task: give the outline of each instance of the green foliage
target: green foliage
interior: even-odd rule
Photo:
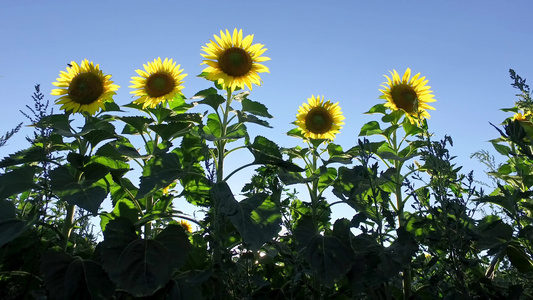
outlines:
[[[248,131],[250,126],[272,127],[266,120],[272,118],[265,104],[249,99],[250,92],[225,90],[215,82],[215,88],[206,88],[189,99],[177,94],[151,109],[132,103],[122,106],[109,102],[101,114],[79,117],[69,113],[51,114],[37,86],[31,116],[26,114],[36,130],[30,146],[0,159],[0,299],[36,298],[71,299],[480,299],[533,299],[533,199],[533,126],[530,119],[506,119],[490,144],[506,160],[498,165],[488,152],[478,152],[476,157],[485,161],[495,188],[488,194],[476,187],[472,173],[462,174],[451,153],[452,139],[433,140],[426,120],[413,125],[402,110],[392,111],[380,103],[365,113],[380,117],[363,125],[353,146],[346,148],[332,141],[305,139],[297,127],[286,134],[305,142],[302,146],[282,147],[264,133],[253,138]],[[511,69],[512,85],[520,91],[516,104],[504,112],[532,112],[529,85]],[[225,164],[226,156],[248,150],[252,158],[235,166]],[[354,212],[352,217],[335,219],[331,209],[338,204]],[[245,184],[238,195],[227,181],[238,176]],[[182,200],[197,208],[193,215],[183,213]],[[246,179],[240,171],[253,165],[256,171]],[[115,115],[123,109],[136,110],[134,115]],[[96,237],[91,226],[98,224],[103,237]],[[103,211],[104,200],[112,204],[111,211]],[[0,146],[12,135],[13,131],[0,138]]]

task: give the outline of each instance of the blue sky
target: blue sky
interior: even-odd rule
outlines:
[[[311,1],[290,0],[256,1],[58,1],[0,1],[0,91],[2,107],[1,135],[25,119],[19,112],[32,103],[33,86],[39,83],[44,94],[53,103],[57,96],[50,96],[53,82],[70,61],[80,62],[86,58],[94,62],[120,86],[114,101],[122,105],[131,102],[130,78],[145,63],[159,57],[174,58],[189,75],[185,80],[184,94],[189,98],[198,91],[211,86],[210,82],[196,76],[206,67],[201,65],[201,48],[222,29],[242,28],[244,35],[255,34],[254,43],[265,43],[271,61],[265,62],[271,73],[262,75],[263,86],[254,88],[249,98],[264,103],[275,118],[271,122],[275,129],[254,128],[251,135],[261,134],[287,147],[302,144],[299,140],[284,136],[291,129],[298,107],[312,95],[323,95],[334,102],[338,101],[346,118],[345,125],[336,141],[347,149],[355,144],[361,125],[377,118],[362,114],[379,101],[379,88],[389,70],[395,69],[402,74],[407,67],[427,78],[437,101],[433,105],[437,111],[430,111],[429,129],[438,139],[448,133],[454,140],[453,154],[458,156],[457,163],[482,178],[483,166],[468,157],[477,150],[493,148],[486,141],[499,136],[489,123],[499,124],[508,114],[498,109],[513,106],[516,92],[510,85],[508,69],[513,68],[523,77],[533,79],[533,22],[530,14],[533,9],[533,2],[528,0],[506,1]],[[27,146],[24,136],[31,134],[31,128],[25,128],[0,149],[1,157]],[[59,106],[55,105],[54,110],[59,113]]]

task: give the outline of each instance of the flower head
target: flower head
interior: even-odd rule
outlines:
[[[207,74],[204,76],[209,80],[215,81],[225,89],[235,90],[247,86],[251,91],[252,83],[261,86],[261,80],[258,73],[269,72],[269,69],[260,63],[271,59],[270,58],[261,56],[267,49],[261,44],[256,44],[252,45],[254,35],[249,35],[244,38],[241,30],[234,29],[232,36],[227,29],[226,32],[220,31],[220,37],[214,35],[215,41],[211,41],[201,48],[206,53],[201,55],[206,59],[201,63],[209,66],[202,71]]]
[[[188,232],[192,232],[192,227],[191,223],[188,223],[190,222],[184,220],[180,220],[180,224],[184,229],[184,230]]]
[[[140,98],[134,101],[134,103],[143,105],[143,109],[147,107],[154,108],[160,103],[173,98],[175,94],[181,94],[183,80],[188,74],[180,74],[184,71],[179,69],[181,65],[177,65],[172,59],[165,58],[164,62],[159,58],[153,61],[143,65],[145,70],[135,70],[142,77],[132,77],[131,86],[129,87],[137,90],[129,92]]]
[[[81,113],[86,112],[93,115],[105,106],[104,102],[112,102],[112,96],[116,94],[115,92],[120,87],[114,84],[110,79],[112,75],[104,75],[99,68],[99,64],[95,65],[86,59],[79,65],[73,61],[69,64],[66,71],[61,71],[59,76],[53,84],[60,88],[52,90],[51,95],[62,96],[56,100],[56,104],[62,104],[61,109],[68,111],[79,112]]]
[[[390,72],[392,76],[392,79],[385,75],[388,80],[381,85],[384,89],[379,91],[383,93],[383,95],[379,97],[388,101],[384,105],[393,111],[402,109],[406,114],[406,116],[412,124],[419,123],[425,118],[430,118],[429,113],[425,110],[432,109],[436,109],[426,103],[428,103],[436,101],[429,86],[426,85],[428,81],[423,77],[419,78],[420,72],[411,78],[410,79],[411,71],[408,67],[402,78],[399,75],[396,71]]]
[[[528,112],[523,114],[521,113],[515,113],[515,114],[512,119],[512,120],[519,121],[529,121],[531,114],[532,113]]]
[[[345,119],[342,114],[340,106],[336,103],[331,103],[330,100],[324,102],[324,96],[312,96],[308,99],[308,103],[303,103],[298,110],[297,119],[295,123],[303,134],[305,138],[312,139],[326,139],[332,141],[344,124],[343,120]]]

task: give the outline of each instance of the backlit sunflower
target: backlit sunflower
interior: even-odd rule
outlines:
[[[305,138],[312,139],[326,139],[332,141],[344,124],[343,120],[345,119],[342,114],[340,106],[336,103],[331,103],[329,100],[324,102],[324,96],[313,96],[308,99],[308,103],[304,103],[298,110],[296,125],[299,126],[300,131],[304,134]]]
[[[207,54],[200,54],[206,59],[201,63],[209,66],[203,70],[203,73],[207,73],[205,77],[209,80],[215,81],[225,89],[229,88],[233,90],[247,86],[251,91],[252,83],[261,86],[261,79],[257,73],[269,72],[268,68],[260,63],[271,59],[269,58],[260,56],[267,50],[263,44],[256,44],[252,45],[254,35],[249,35],[244,38],[241,30],[234,29],[232,36],[227,29],[226,32],[220,31],[220,38],[214,34],[215,42],[211,40],[201,49]]]
[[[411,78],[410,79],[411,71],[408,67],[402,78],[399,75],[396,71],[390,72],[392,76],[392,79],[385,75],[388,80],[381,85],[384,89],[379,91],[384,94],[379,97],[388,101],[384,105],[394,111],[401,109],[406,113],[406,116],[412,124],[417,123],[418,125],[420,121],[425,118],[430,118],[429,114],[426,110],[430,109],[434,110],[435,108],[427,104],[428,103],[436,101],[429,86],[426,85],[428,81],[423,77],[419,78],[420,72]]]
[[[515,113],[515,114],[512,119],[518,121],[528,121],[530,116],[531,116],[531,113],[527,112],[529,113],[523,113],[525,114],[519,113]]]
[[[173,98],[175,94],[181,94],[183,80],[188,74],[180,74],[184,71],[179,69],[181,65],[177,65],[172,59],[165,58],[164,62],[159,58],[153,61],[143,65],[145,70],[135,70],[142,77],[132,77],[132,79],[130,88],[137,89],[129,93],[131,93],[139,97],[134,103],[143,105],[143,109],[147,107],[154,108],[160,103]]]
[[[62,96],[56,100],[56,104],[62,104],[61,109],[68,111],[78,112],[82,113],[86,112],[92,115],[104,108],[104,102],[113,102],[112,97],[119,86],[114,84],[110,79],[112,75],[104,75],[99,68],[99,64],[95,65],[86,59],[79,65],[73,61],[69,64],[66,71],[61,71],[59,76],[53,84],[61,88],[52,90],[51,95]]]
[[[180,220],[180,225],[188,232],[192,232],[192,227],[191,223],[188,223],[190,222],[184,220]]]

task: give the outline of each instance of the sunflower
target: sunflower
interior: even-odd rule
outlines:
[[[392,79],[385,75],[388,80],[381,85],[385,90],[378,90],[384,94],[379,97],[388,101],[385,106],[394,111],[402,109],[406,114],[406,116],[412,124],[416,123],[418,124],[423,118],[430,118],[429,113],[425,110],[430,109],[434,110],[435,108],[426,104],[428,103],[436,101],[429,86],[425,86],[428,82],[425,77],[419,78],[420,72],[411,78],[410,79],[411,71],[408,67],[401,80],[398,73],[394,70],[391,72]]]
[[[99,68],[99,64],[95,65],[86,59],[79,65],[73,61],[69,64],[66,71],[61,71],[59,77],[52,84],[61,88],[52,90],[51,95],[62,96],[56,100],[56,104],[62,104],[61,109],[68,111],[79,112],[81,113],[86,112],[92,115],[104,108],[104,102],[113,102],[112,97],[119,86],[114,84],[110,79],[112,75],[104,75]]]
[[[523,122],[528,121],[531,114],[530,112],[526,113],[523,114],[518,112],[519,113],[515,113],[515,114],[512,119],[512,120],[521,121]]]
[[[180,74],[184,71],[179,69],[181,65],[177,65],[172,59],[165,58],[164,62],[159,58],[153,61],[143,65],[145,70],[135,70],[142,77],[132,77],[133,81],[130,82],[134,85],[129,87],[137,90],[129,92],[139,97],[134,103],[143,105],[143,109],[147,107],[154,108],[160,103],[173,98],[175,94],[181,94],[183,80],[188,74]]]
[[[271,59],[270,58],[261,56],[267,49],[260,43],[252,45],[254,35],[248,35],[243,39],[242,29],[238,31],[235,28],[232,36],[227,29],[226,32],[220,31],[220,38],[214,34],[215,42],[211,41],[201,48],[207,54],[200,54],[206,59],[201,63],[209,66],[202,71],[207,74],[205,75],[206,79],[214,81],[221,85],[224,89],[229,88],[232,92],[238,88],[244,88],[245,84],[251,91],[253,83],[260,86],[262,82],[258,74],[264,72],[269,72],[268,68],[260,63]]]
[[[188,232],[192,232],[192,227],[191,223],[188,223],[190,222],[184,220],[180,220],[180,224],[184,229],[184,230]]]
[[[304,135],[305,138],[312,139],[326,139],[332,141],[344,124],[343,120],[345,119],[342,114],[340,106],[336,103],[331,103],[330,100],[324,102],[324,96],[312,96],[308,99],[308,103],[304,103],[298,110],[297,119],[294,124],[298,126],[300,130]]]

